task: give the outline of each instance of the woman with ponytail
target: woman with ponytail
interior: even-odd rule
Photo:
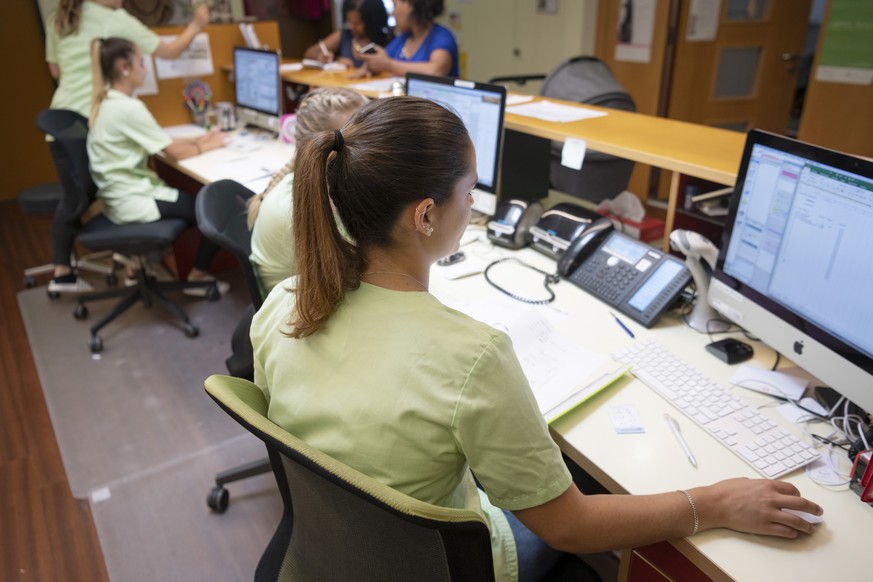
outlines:
[[[199,3],[195,8],[191,23],[173,41],[162,41],[159,36],[122,8],[122,0],[60,0],[52,24],[46,32],[46,60],[52,77],[59,82],[51,103],[51,108],[73,110],[84,116],[88,115],[91,102],[90,47],[93,39],[114,37],[127,39],[137,46],[143,53],[166,59],[175,59],[189,46],[193,39],[209,21],[209,10],[207,4]]]
[[[166,185],[148,166],[149,157],[161,151],[174,161],[190,157],[225,145],[218,128],[198,138],[171,138],[167,136],[142,102],[132,95],[143,84],[146,72],[141,51],[128,40],[117,38],[93,40],[93,100],[87,144],[91,172],[98,189],[98,196],[103,202],[103,213],[113,222],[120,224],[155,221],[164,218],[182,218],[193,226],[196,222],[193,196]],[[219,247],[205,238],[201,238],[189,280],[212,279],[206,270]],[[206,288],[195,288],[182,291],[192,295],[205,295]],[[219,291],[223,294],[229,289],[228,283],[218,282]]]
[[[264,294],[268,293],[275,285],[296,272],[292,242],[292,224],[291,215],[294,160],[293,155],[288,164],[275,175],[264,192],[251,198],[248,211],[248,223],[252,233],[251,245],[252,249],[251,259],[255,267]],[[368,102],[367,98],[356,92],[343,88],[319,88],[309,92],[298,107],[295,128],[295,142],[298,149],[314,133],[341,128],[357,110]]]
[[[303,144],[296,159],[293,208],[297,276],[275,287],[255,316],[251,328],[256,382],[269,400],[269,418],[312,446],[395,489],[430,504],[479,510],[490,526],[496,580],[539,580],[560,556],[560,552],[585,553],[640,546],[717,527],[790,538],[813,531],[813,526],[781,509],[785,507],[821,515],[820,507],[800,497],[794,485],[778,481],[733,479],[710,486],[653,495],[583,495],[574,484],[545,423],[507,335],[446,306],[428,293],[430,266],[455,250],[471,216],[471,190],[477,181],[474,150],[461,119],[440,105],[413,97],[393,97],[370,102],[340,130],[318,133]],[[339,233],[334,211],[347,230],[352,243]]]
[[[58,82],[50,107],[54,109],[68,109],[87,117],[91,109],[92,98],[91,49],[93,39],[114,37],[126,39],[137,46],[142,53],[169,59],[179,56],[208,22],[209,16],[208,7],[202,3],[195,8],[192,21],[185,30],[172,41],[163,41],[140,21],[121,8],[122,0],[60,0],[46,33],[46,58],[51,76]],[[91,291],[91,286],[73,271],[70,260],[78,224],[66,222],[59,213],[53,222],[52,233],[54,272],[48,288],[49,292],[76,292]]]

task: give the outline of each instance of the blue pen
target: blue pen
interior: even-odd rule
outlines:
[[[635,338],[635,335],[617,315],[611,311],[609,312],[618,324],[631,338]]]

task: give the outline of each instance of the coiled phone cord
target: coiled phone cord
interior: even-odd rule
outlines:
[[[553,301],[556,297],[554,292],[551,288],[551,284],[557,284],[560,280],[560,276],[556,273],[549,273],[511,256],[493,261],[487,266],[484,272],[484,276],[487,282],[498,290],[510,297],[518,301],[530,304],[537,305],[547,304]],[[496,265],[502,263],[511,261],[545,275],[544,286],[549,294],[549,298],[545,299],[532,299],[518,295],[502,287],[493,281],[489,276],[489,270]]]

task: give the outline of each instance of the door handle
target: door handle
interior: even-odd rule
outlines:
[[[786,70],[789,74],[797,71],[801,57],[800,53],[796,52],[783,52],[780,56],[781,61],[787,64]]]

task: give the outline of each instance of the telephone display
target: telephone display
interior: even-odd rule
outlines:
[[[690,274],[683,262],[651,246],[616,231],[606,229],[594,239],[595,249],[591,250],[591,243],[580,249],[587,256],[579,262],[571,261],[573,257],[564,257],[573,268],[567,274],[570,281],[646,327],[651,327],[690,282]]]

